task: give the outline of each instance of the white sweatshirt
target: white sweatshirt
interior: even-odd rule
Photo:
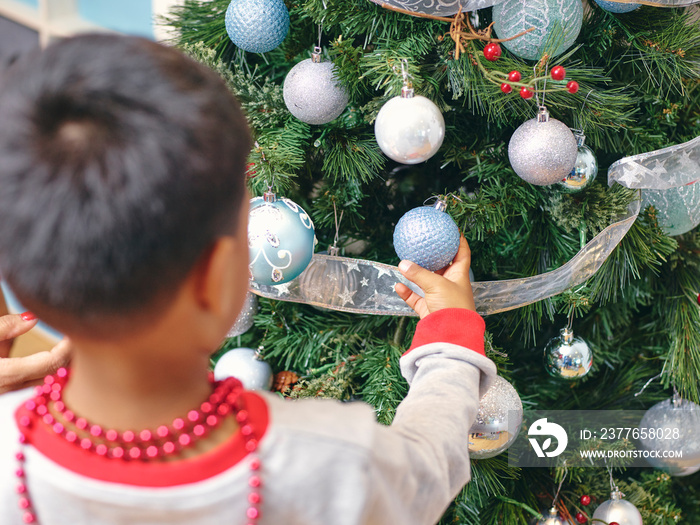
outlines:
[[[435,523],[469,478],[468,431],[477,413],[480,396],[484,394],[495,374],[495,365],[483,355],[483,319],[468,310],[441,310],[419,322],[412,349],[401,358],[401,370],[411,389],[399,406],[392,426],[379,425],[369,405],[318,399],[291,401],[270,393],[246,393],[251,417],[260,434],[257,454],[261,461],[262,497],[260,525],[348,525],[371,524],[403,525]],[[30,496],[40,525],[197,525],[245,524],[250,458],[245,455],[240,434],[206,456],[170,463],[129,462],[95,457],[45,430],[39,429],[31,435],[33,445],[25,447],[25,473]],[[18,435],[15,412],[34,393],[29,389],[0,396],[0,525],[19,525],[23,522],[16,491]]]

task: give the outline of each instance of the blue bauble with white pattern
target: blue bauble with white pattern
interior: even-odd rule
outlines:
[[[641,7],[641,4],[633,3],[621,3],[603,0],[595,0],[595,3],[604,10],[615,14],[631,12]]]
[[[273,50],[281,44],[288,33],[290,22],[289,13],[283,0],[232,0],[227,9],[225,17],[225,26],[229,37],[236,46],[245,51],[257,53],[263,53]]]
[[[395,227],[393,238],[395,251],[402,260],[409,260],[431,271],[437,271],[449,265],[457,253],[460,241],[460,234],[459,229],[454,221],[445,211],[445,205],[443,201],[439,201],[436,206],[424,206],[415,208],[404,214]]]
[[[273,193],[266,193],[264,197],[251,198],[248,231],[248,236],[250,255],[250,262],[249,266],[251,279],[261,285],[275,285],[289,282],[301,274],[311,261],[316,241],[313,222],[307,213],[297,204],[286,198],[277,199]]]
[[[507,39],[531,28],[535,29],[517,38],[502,43],[509,51],[521,58],[531,60],[539,60],[546,51],[555,57],[563,53],[573,45],[581,30],[583,17],[583,5],[581,0],[506,0],[493,7],[494,30],[500,39]]]

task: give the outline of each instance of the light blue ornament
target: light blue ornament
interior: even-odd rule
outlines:
[[[532,27],[533,30],[517,38],[502,43],[508,50],[521,58],[531,60],[539,60],[545,51],[550,51],[552,56],[557,56],[565,52],[575,41],[578,36],[582,26],[583,14],[582,0],[506,0],[493,7],[494,29],[500,39],[510,38]]]
[[[290,21],[288,10],[282,0],[232,0],[227,9],[225,17],[225,27],[230,38],[236,46],[245,51],[257,53],[263,53],[273,50],[281,44],[288,33]]]
[[[446,203],[441,200],[434,206],[424,206],[412,209],[401,217],[395,228],[393,236],[394,247],[397,254],[402,260],[409,260],[431,271],[436,271],[446,267],[454,258],[458,251],[460,240],[460,234],[459,229],[454,221],[446,212]]]
[[[642,189],[642,207],[653,205],[656,211],[656,215],[659,225],[666,234],[672,236],[683,234],[697,227],[700,223],[700,180],[696,182],[678,187],[663,190],[653,189]]]
[[[615,14],[631,12],[641,7],[641,4],[633,3],[621,3],[603,0],[595,0],[595,3],[604,10]]]
[[[284,198],[278,200],[274,193],[265,193],[264,197],[251,198],[248,231],[248,236],[250,255],[250,262],[249,266],[251,279],[262,285],[275,285],[289,282],[301,274],[311,261],[316,241],[313,222],[306,212],[291,200]]]

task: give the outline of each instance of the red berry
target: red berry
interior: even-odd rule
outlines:
[[[565,68],[561,66],[555,66],[551,71],[551,75],[552,79],[557,80],[564,80],[566,73]]]
[[[588,521],[588,517],[584,514],[580,512],[575,515],[575,517],[576,521],[581,524],[585,523]]]
[[[508,75],[508,80],[512,82],[519,82],[521,79],[521,75],[519,71],[511,71]]]
[[[617,522],[611,522],[607,525],[619,525],[619,523]]]
[[[586,506],[590,505],[591,499],[589,495],[583,495],[580,497],[580,501],[581,505]]]
[[[510,84],[506,83],[502,83],[500,88],[503,93],[508,94],[512,92],[512,87]]]
[[[534,95],[533,91],[523,86],[520,90],[520,96],[524,99],[529,99],[533,97]]]
[[[490,61],[496,61],[500,57],[502,53],[501,46],[497,43],[492,42],[486,45],[483,52],[485,58]]]
[[[574,82],[573,80],[568,82],[566,86],[569,92],[573,94],[577,92],[579,88],[579,84],[575,81]]]

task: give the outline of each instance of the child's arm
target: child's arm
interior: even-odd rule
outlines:
[[[399,265],[403,274],[422,288],[426,296],[422,298],[402,285],[396,291],[421,316],[411,349],[401,358],[401,371],[410,384],[410,391],[398,408],[393,424],[377,431],[371,477],[372,488],[366,512],[367,523],[431,524],[436,522],[447,506],[471,476],[468,449],[468,435],[481,399],[496,372],[495,364],[484,356],[484,321],[475,311],[469,275],[470,252],[466,241],[462,239],[459,251],[452,265],[440,275],[429,272],[412,263]]]

